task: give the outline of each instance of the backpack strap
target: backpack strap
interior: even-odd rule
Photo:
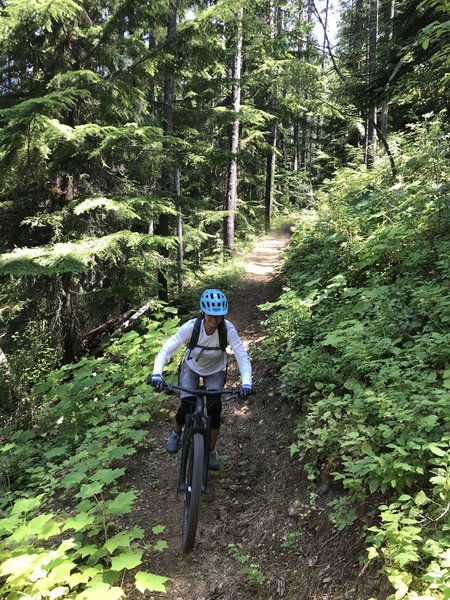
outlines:
[[[197,345],[200,333],[201,325],[204,317],[199,316],[195,321],[188,347],[190,350],[194,349]],[[225,351],[228,345],[227,336],[227,328],[226,324],[224,320],[219,323],[218,330],[220,350]]]
[[[203,319],[200,315],[196,320],[194,324],[194,326],[188,346],[189,349],[191,350],[195,348],[197,344],[199,338],[201,325]]]
[[[218,326],[219,344],[222,351],[225,351],[228,345],[227,334],[227,328],[226,324],[224,320],[222,320]]]

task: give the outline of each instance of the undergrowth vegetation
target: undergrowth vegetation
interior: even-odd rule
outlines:
[[[139,570],[144,553],[164,551],[166,544],[163,538],[164,525],[155,522],[152,532],[146,532],[140,527],[121,526],[121,516],[132,512],[138,491],[122,483],[127,458],[150,442],[145,425],[160,408],[159,401],[146,382],[155,353],[163,340],[175,331],[179,320],[174,314],[175,310],[167,307],[158,311],[142,332],[128,332],[108,347],[103,357],[83,359],[54,371],[33,389],[32,399],[35,405],[31,426],[26,430],[4,429],[0,456],[1,483],[3,494],[0,503],[0,596],[9,600],[24,598],[72,598],[79,600],[122,597],[133,589],[163,591],[167,577]]]
[[[342,529],[355,521],[357,507],[372,516],[372,525],[367,533],[368,558],[378,561],[395,589],[390,599],[450,599],[450,219],[449,136],[444,134],[438,119],[431,119],[411,127],[411,132],[399,141],[399,177],[393,181],[383,160],[370,171],[360,168],[345,168],[323,186],[316,208],[305,215],[285,256],[284,273],[285,291],[277,302],[263,306],[268,312],[269,335],[263,353],[279,363],[283,393],[301,406],[302,415],[296,426],[297,441],[291,448],[292,455],[300,456],[312,482],[325,475],[334,479],[343,491],[333,507],[335,527]]]
[[[161,412],[161,398],[146,384],[156,353],[164,340],[177,330],[181,318],[189,318],[196,313],[201,290],[207,287],[219,287],[229,294],[238,281],[242,270],[237,261],[223,260],[201,265],[176,308],[154,300],[150,317],[137,328],[104,345],[100,356],[90,357],[53,369],[41,368],[39,360],[32,364],[25,348],[22,360],[33,384],[28,387],[26,417],[19,422],[0,418],[0,597],[9,600],[24,598],[68,598],[78,600],[104,599],[112,600],[147,591],[164,592],[168,574],[154,574],[140,569],[140,565],[151,563],[152,553],[164,551],[167,545],[164,539],[165,524],[157,523],[148,532],[138,525],[129,528],[138,491],[126,484],[127,463],[136,452],[152,443],[148,437],[147,424]],[[167,377],[175,376],[178,366],[176,357],[164,370]]]

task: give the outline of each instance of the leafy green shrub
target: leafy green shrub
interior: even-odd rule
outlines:
[[[449,138],[437,120],[412,127],[412,133],[401,141],[403,153],[399,155],[400,177],[394,185],[382,161],[371,171],[345,169],[323,187],[315,218],[309,213],[294,235],[284,268],[285,292],[277,302],[266,305],[269,334],[263,345],[263,353],[279,364],[282,393],[303,406],[291,452],[302,458],[311,482],[325,472],[339,483],[343,494],[333,502],[335,525],[342,529],[356,519],[356,506],[380,504],[377,524],[371,529],[369,558],[379,557],[395,590],[394,598],[448,598],[450,575],[448,532],[450,528],[449,438],[450,422],[450,326],[449,249],[450,214],[447,209],[450,183],[445,165],[450,147]]]
[[[149,441],[145,426],[159,406],[159,399],[146,384],[152,361],[163,339],[175,331],[179,321],[175,316],[162,323],[150,322],[143,336],[134,331],[126,334],[110,345],[102,358],[85,358],[76,364],[67,365],[53,372],[33,389],[33,399],[37,408],[31,430],[4,430],[9,439],[0,449],[0,464],[5,492],[0,504],[0,576],[2,597],[17,598],[22,596],[72,598],[87,600],[98,597],[114,599],[124,595],[121,582],[128,571],[134,573],[134,585],[137,590],[163,591],[167,578],[136,570],[142,562],[143,551],[162,551],[167,543],[160,537],[165,528],[156,524],[150,535],[155,540],[145,545],[141,542],[145,533],[140,527],[120,529],[120,516],[131,513],[138,491],[121,483],[125,470],[122,460],[134,454],[138,448]],[[168,370],[176,371],[175,362]]]

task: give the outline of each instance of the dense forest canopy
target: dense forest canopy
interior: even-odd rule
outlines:
[[[0,47],[0,379],[5,489],[2,560],[13,560],[25,539],[30,555],[34,553],[32,535],[46,539],[62,531],[49,515],[47,534],[36,527],[13,538],[21,515],[51,504],[62,471],[67,494],[88,476],[75,470],[77,452],[90,453],[87,434],[100,438],[117,416],[114,401],[121,401],[126,426],[114,432],[117,452],[103,457],[105,468],[142,439],[139,428],[149,415],[140,404],[148,357],[178,322],[167,318],[175,309],[190,312],[200,287],[218,283],[227,291],[236,279],[232,257],[241,244],[269,230],[278,214],[302,214],[283,271],[288,291],[269,310],[267,356],[279,360],[285,396],[306,399],[294,454],[304,458],[312,483],[324,472],[343,482],[348,495],[336,509],[336,526],[347,526],[356,502],[387,502],[373,537],[370,557],[383,563],[398,598],[449,598],[448,336],[449,310],[449,4],[447,0],[353,0],[341,3],[336,37],[330,35],[329,8],[312,1],[221,0],[214,2],[100,0],[8,0],[1,2]],[[40,442],[28,427],[39,431],[58,414],[66,419],[48,448],[49,482],[41,489]],[[101,515],[86,489],[75,526],[95,537]],[[11,600],[28,588],[5,567]],[[131,495],[101,509],[110,515],[132,505]],[[93,413],[85,407],[96,388],[105,397]],[[105,473],[98,486],[114,485],[121,473]],[[137,589],[164,586],[142,574]],[[28,498],[26,506],[9,511],[16,496]],[[69,588],[92,580],[86,573]],[[58,549],[62,564],[71,549]],[[62,461],[69,448],[74,458]],[[137,324],[139,330],[119,336]],[[128,364],[120,374],[116,364]],[[113,334],[112,347],[104,343]]]

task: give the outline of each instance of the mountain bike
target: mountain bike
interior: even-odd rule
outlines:
[[[239,397],[239,389],[207,390],[203,387],[193,390],[170,384],[165,384],[164,389],[169,393],[180,390],[188,393],[196,398],[194,411],[186,416],[186,420],[182,437],[181,454],[178,483],[178,493],[184,494],[182,525],[182,548],[184,553],[189,553],[193,548],[196,536],[201,496],[202,492],[206,492],[208,477],[208,466],[210,442],[210,434],[209,419],[206,413],[206,397],[210,395],[225,394],[224,400],[231,400]]]

